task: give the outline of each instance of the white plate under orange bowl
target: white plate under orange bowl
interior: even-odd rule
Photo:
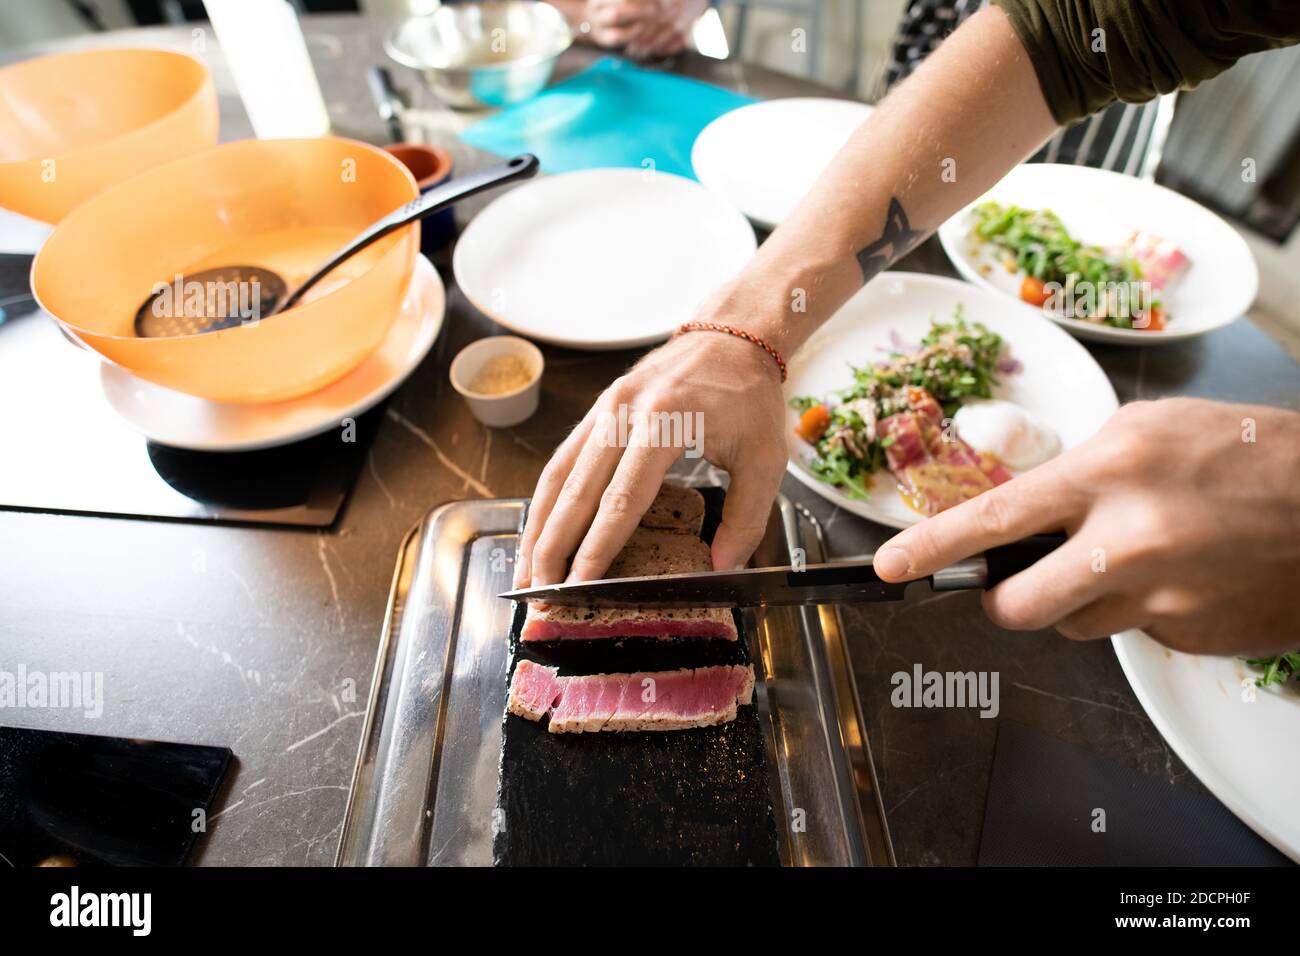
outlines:
[[[1131,630],[1112,637],[1118,659],[1139,701],[1169,746],[1208,789],[1249,827],[1293,860],[1300,862],[1300,763],[1294,757],[1300,734],[1300,688],[1293,680],[1289,686],[1260,689],[1252,687],[1257,674],[1238,658],[1191,655],[1168,650],[1140,631]]]
[[[1003,374],[993,396],[1025,407],[1060,436],[1062,451],[1079,444],[1096,432],[1118,407],[1117,395],[1102,369],[1082,345],[1031,310],[1017,308],[998,293],[947,277],[888,271],[869,283],[844,305],[790,360],[785,397],[811,395],[820,399],[853,384],[850,363],[861,366],[885,359],[895,337],[906,342],[917,342],[929,331],[931,318],[950,322],[959,303],[968,322],[980,322],[1004,338],[1011,357],[1023,364],[1020,372]],[[855,499],[818,479],[806,464],[813,448],[793,433],[800,416],[792,409],[788,410],[786,434],[790,474],[821,496],[856,515],[896,528],[904,528],[922,519],[900,499],[893,476],[884,471],[877,474],[866,499]]]
[[[101,384],[109,404],[129,426],[154,441],[174,447],[206,451],[247,451],[277,446],[304,439],[341,426],[345,419],[357,417],[392,393],[421,362],[437,339],[445,314],[445,288],[436,270],[426,258],[419,256],[399,314],[379,346],[356,369],[322,389],[297,399],[261,405],[218,403],[175,391],[137,378],[120,366],[104,363],[101,367]]]
[[[1022,309],[1043,317],[1042,311],[1019,300],[1021,273],[1008,273],[998,261],[993,245],[971,240],[972,208],[986,200],[1055,212],[1075,239],[1103,246],[1121,242],[1135,229],[1151,233],[1176,243],[1190,260],[1190,267],[1164,301],[1168,320],[1163,331],[1124,329],[1052,315],[1046,317],[1081,339],[1128,345],[1158,345],[1200,336],[1230,323],[1246,313],[1258,292],[1258,268],[1247,244],[1237,231],[1213,212],[1166,187],[1118,173],[1072,165],[1027,163],[1017,166],[981,198],[945,222],[937,231],[943,248],[960,274],[974,284],[1000,292]]]

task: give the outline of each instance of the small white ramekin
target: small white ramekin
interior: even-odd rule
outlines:
[[[544,368],[544,360],[541,351],[532,343],[520,337],[504,335],[481,338],[460,351],[450,365],[449,376],[453,388],[464,397],[475,417],[486,426],[501,428],[516,425],[531,417],[539,406],[540,384]],[[492,395],[471,391],[468,386],[486,362],[497,355],[514,353],[521,357],[530,368],[531,378],[527,384],[510,392]]]

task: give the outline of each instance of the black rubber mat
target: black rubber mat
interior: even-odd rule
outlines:
[[[210,814],[234,758],[228,748],[89,735],[0,726],[0,868],[136,866],[177,867],[188,861],[198,836],[194,828],[195,810]]]
[[[719,726],[672,732],[550,734],[545,725],[507,714],[504,719],[494,860],[499,865],[779,865],[778,845],[759,718],[755,706],[743,706],[733,722]],[[608,639],[521,645],[518,637],[525,609],[517,606],[511,633],[511,673],[521,658],[560,668],[561,674],[625,673],[750,662],[749,647],[743,628],[739,642],[708,640]],[[709,541],[719,522],[723,491],[708,487],[703,537]]]

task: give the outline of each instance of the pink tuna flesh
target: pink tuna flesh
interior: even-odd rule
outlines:
[[[1142,272],[1142,276],[1157,290],[1168,290],[1180,279],[1190,266],[1190,261],[1174,242],[1149,233],[1134,231],[1120,248],[1137,263]]]
[[[540,665],[528,660],[521,660],[516,667],[511,683],[507,707],[510,712],[534,721],[538,720],[548,712],[561,694],[557,668]]]
[[[522,660],[516,668],[509,692],[508,711],[535,721],[550,710],[548,729],[551,733],[613,731],[664,731],[709,726],[734,720],[738,706],[751,703],[754,680],[753,667],[737,665],[659,672],[558,677],[556,669]]]
[[[633,613],[620,615],[608,609],[592,620],[585,620],[580,614],[567,619],[555,615],[555,609],[535,610],[530,606],[520,637],[526,642],[566,639],[591,639],[617,637],[648,637],[665,639],[679,637],[737,639],[737,631],[730,611],[726,609],[701,609],[716,612],[704,616],[698,611],[678,612],[679,616],[670,616],[671,610],[659,611],[647,616]]]
[[[927,516],[939,513],[1010,479],[1011,475],[993,455],[976,451],[964,441],[944,433],[942,422],[928,408],[922,413],[902,411],[879,422],[880,435],[894,439],[886,449],[887,466],[898,482],[903,497],[910,507]]]

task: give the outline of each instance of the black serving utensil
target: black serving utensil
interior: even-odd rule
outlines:
[[[464,175],[434,188],[378,220],[341,249],[294,290],[289,291],[283,278],[269,269],[250,265],[231,265],[202,270],[182,277],[171,292],[157,291],[142,304],[136,314],[134,326],[137,336],[154,337],[199,334],[230,328],[253,319],[264,320],[296,305],[303,295],[340,264],[388,234],[419,219],[423,219],[479,192],[535,175],[540,165],[533,154],[521,154],[503,163]],[[199,310],[186,310],[184,289],[195,288],[194,283],[204,291],[204,307]],[[171,308],[161,304],[170,298]]]
[[[406,135],[402,120],[402,111],[405,105],[401,95],[397,90],[388,69],[379,65],[372,65],[366,72],[367,83],[378,114],[387,125],[390,138],[394,142],[404,142]]]

